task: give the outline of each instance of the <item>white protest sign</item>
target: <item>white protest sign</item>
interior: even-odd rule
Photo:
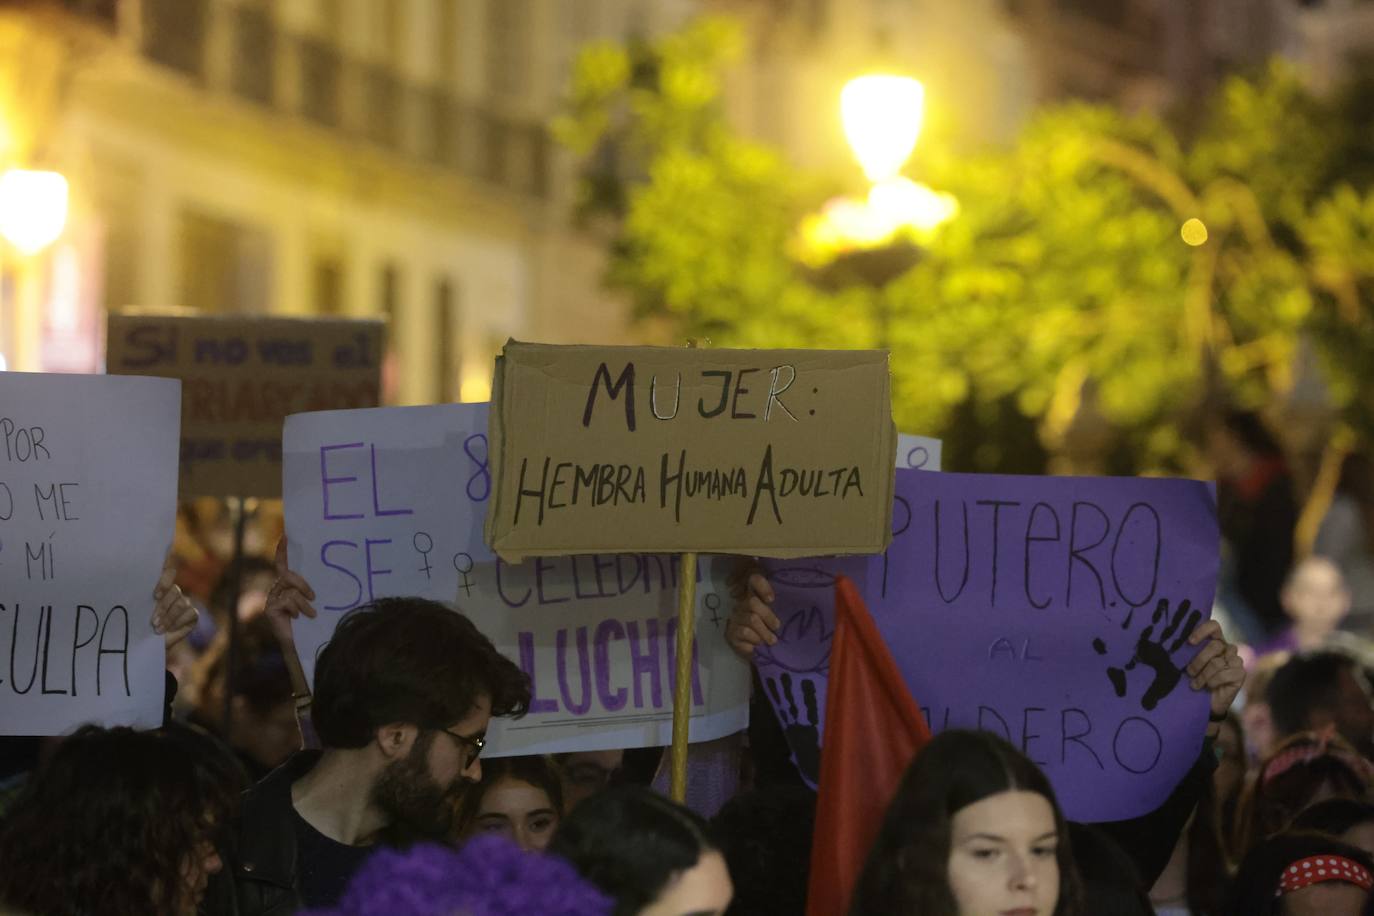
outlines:
[[[488,737],[491,755],[506,755],[664,745],[671,741],[678,558],[635,554],[537,558],[515,566],[497,560],[482,541],[482,527],[492,484],[487,454],[487,404],[470,404],[318,412],[294,415],[286,420],[283,441],[283,488],[291,564],[315,589],[317,619],[296,621],[297,645],[312,683],[315,657],[344,613],[377,597],[419,595],[456,606],[532,677],[535,693],[530,714],[517,721],[496,720]],[[737,732],[746,726],[750,671],[729,650],[722,634],[729,610],[728,558],[701,559],[691,739],[701,742]]]
[[[86,723],[154,727],[161,724],[165,697],[165,652],[162,638],[151,630],[152,596],[175,525],[181,384],[174,380],[133,377],[29,374],[0,372],[0,735],[60,735]]]
[[[896,466],[901,469],[940,471],[942,464],[942,440],[930,437],[908,434],[898,434]]]

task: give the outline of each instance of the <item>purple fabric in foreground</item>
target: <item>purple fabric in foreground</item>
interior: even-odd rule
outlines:
[[[525,853],[507,839],[495,836],[475,837],[458,851],[435,845],[417,846],[405,852],[380,849],[354,878],[337,908],[307,911],[301,916],[515,916],[537,913],[547,916],[610,916],[614,902],[578,876],[571,865],[556,857]]]
[[[685,806],[707,820],[713,819],[723,806],[739,792],[744,739],[744,732],[717,739],[689,744]],[[666,797],[670,795],[671,777],[671,752],[665,752],[652,784],[653,789]]]

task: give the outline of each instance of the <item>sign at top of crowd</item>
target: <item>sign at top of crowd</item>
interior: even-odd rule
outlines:
[[[816,558],[767,564],[783,634],[778,644],[758,650],[759,671],[802,773],[814,781],[823,734],[836,574],[853,577],[914,697],[935,732],[950,728],[983,728],[1014,742],[1046,771],[1071,820],[1122,820],[1157,808],[1198,757],[1206,724],[1208,696],[1191,689],[1183,670],[1198,650],[1187,639],[1210,615],[1218,566],[1218,528],[1213,492],[1205,482],[1160,479],[1022,477],[898,471],[892,544],[882,556],[859,559]]]
[[[179,385],[173,380],[0,372],[0,735],[58,735],[87,723],[155,727],[161,723],[165,692],[163,639],[151,630],[153,594],[172,536],[175,520]]]
[[[485,525],[489,544],[503,558],[633,549],[655,552],[699,551],[771,556],[875,553],[889,542],[896,433],[891,418],[887,353],[879,351],[750,350],[535,345],[511,341],[497,362],[490,429],[496,486]]]
[[[180,496],[239,496],[278,497],[281,492],[281,434],[284,417],[297,412],[375,406],[379,403],[384,324],[378,320],[310,319],[263,316],[210,316],[191,313],[131,312],[108,316],[107,369],[109,373],[177,378],[183,381]]]
[[[291,565],[313,585],[318,618],[295,621],[297,644],[311,679],[316,656],[345,612],[380,597],[419,595],[455,606],[531,677],[535,695],[528,715],[517,721],[496,720],[489,735],[491,754],[502,755],[665,745],[671,738],[678,583],[683,573],[678,557],[629,552],[537,558],[513,565],[495,557],[482,540],[482,521],[494,486],[487,450],[487,404],[463,404],[308,413],[288,418],[284,433],[284,505]],[[722,632],[729,613],[728,558],[702,557],[697,566],[697,626],[692,672],[691,741],[709,740],[737,732],[747,724],[749,672],[729,651]]]

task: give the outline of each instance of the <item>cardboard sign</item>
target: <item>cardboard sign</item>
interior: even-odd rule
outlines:
[[[60,735],[87,723],[152,727],[161,725],[165,691],[165,641],[150,628],[154,592],[175,525],[179,384],[173,380],[0,372],[0,735]]]
[[[379,404],[383,323],[375,320],[304,319],[261,316],[230,317],[136,312],[108,316],[107,367],[108,373],[159,376],[183,380],[180,496],[281,496],[281,431],[286,415],[303,411],[368,407]]]
[[[290,562],[314,587],[319,618],[296,621],[297,646],[311,681],[316,655],[346,611],[379,597],[417,595],[455,605],[533,678],[535,695],[530,714],[517,721],[493,721],[488,752],[503,755],[663,745],[671,740],[677,587],[681,573],[679,558],[630,553],[536,559],[515,566],[495,558],[482,542],[481,525],[493,486],[487,448],[487,404],[468,404],[299,414],[287,419],[284,436],[284,497]],[[749,671],[730,651],[723,637],[729,606],[726,558],[702,558],[698,567],[698,617],[690,736],[695,742],[741,731],[747,723]]]
[[[696,551],[782,557],[880,552],[889,540],[894,445],[886,352],[871,351],[739,350],[549,346],[510,342],[498,362],[490,427],[496,485],[486,524],[488,541],[503,558],[628,550],[656,552]]]
[[[1069,818],[1091,822],[1136,817],[1157,807],[1198,757],[1209,703],[1179,673],[1195,653],[1185,637],[1210,616],[1218,564],[1218,532],[1213,494],[1207,484],[1187,480],[928,475],[900,471],[891,548],[880,558],[770,564],[784,639],[764,653],[759,668],[803,771],[819,753],[804,737],[820,743],[833,616],[833,580],[838,572],[854,578],[933,731],[957,727],[993,729],[1021,748],[1049,774]]]

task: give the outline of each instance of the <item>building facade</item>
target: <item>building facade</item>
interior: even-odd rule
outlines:
[[[652,37],[700,13],[730,13],[746,23],[747,50],[727,82],[727,104],[736,126],[808,168],[857,172],[839,128],[837,93],[848,77],[872,69],[902,69],[926,82],[926,143],[996,142],[1012,138],[1036,102],[1072,94],[1158,110],[1205,94],[1222,74],[1280,52],[1299,62],[1317,85],[1332,85],[1360,50],[1374,45],[1374,3],[1365,0],[825,0],[36,0],[5,5],[0,22],[0,167],[35,165],[61,170],[72,186],[71,216],[63,239],[36,258],[0,250],[0,356],[13,368],[96,372],[101,366],[103,313],[111,308],[179,306],[210,312],[386,316],[391,324],[387,398],[396,404],[486,398],[492,356],[507,337],[563,342],[653,342],[653,328],[630,323],[627,306],[602,288],[602,242],[573,230],[576,165],[552,140],[549,130],[577,52],[591,41]]]
[[[68,176],[72,211],[63,238],[41,256],[6,260],[11,289],[0,344],[12,368],[98,371],[104,309],[181,306],[207,312],[385,317],[389,320],[388,400],[399,403],[486,399],[493,354],[507,337],[567,342],[626,342],[631,332],[624,308],[601,289],[599,249],[573,231],[568,218],[575,170],[550,137],[548,125],[578,46],[674,26],[680,13],[672,4],[612,0],[156,0],[68,0],[23,5],[7,14],[18,35],[58,45],[49,67],[54,100],[43,112],[11,112],[33,135],[25,158]],[[31,74],[10,72],[21,98]]]
[[[1006,0],[1006,9],[1031,50],[1037,97],[1045,100],[1068,96],[1098,99],[1142,110],[1183,109],[1202,103],[1226,73],[1255,70],[1276,54],[1294,63],[1317,92],[1335,88],[1374,46],[1374,4],[1366,0]]]

